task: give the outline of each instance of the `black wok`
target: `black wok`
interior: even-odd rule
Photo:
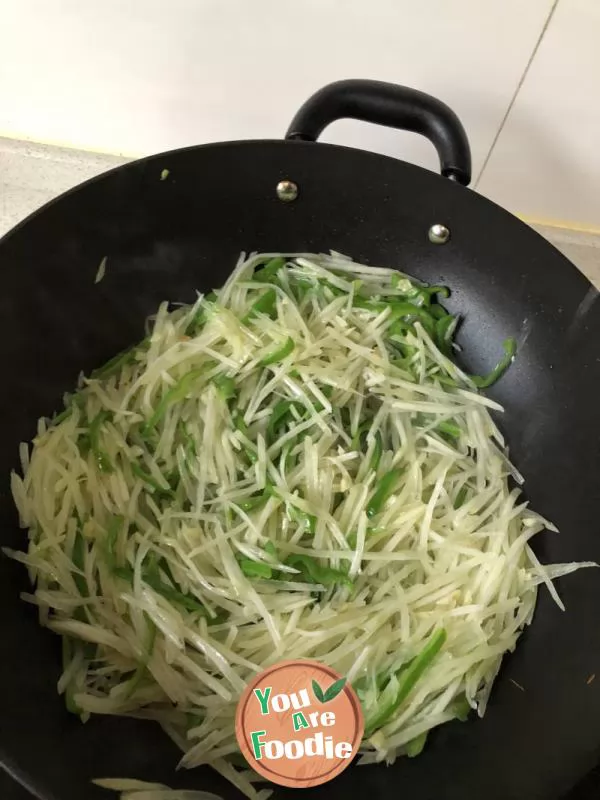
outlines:
[[[147,158],[109,172],[60,197],[26,220],[0,242],[3,388],[0,398],[0,544],[17,548],[23,544],[9,492],[8,471],[16,465],[18,441],[32,438],[37,417],[60,407],[62,393],[72,387],[80,370],[89,370],[140,337],[144,320],[163,299],[190,301],[195,291],[221,285],[241,250],[308,251],[334,249],[371,264],[394,265],[428,282],[448,284],[454,290],[447,306],[465,316],[459,338],[466,368],[479,373],[496,363],[504,337],[518,338],[518,359],[490,394],[508,409],[501,421],[533,506],[557,523],[562,532],[540,538],[538,554],[544,561],[600,560],[599,500],[600,494],[600,306],[596,290],[562,255],[517,219],[461,184],[470,181],[469,147],[460,123],[444,104],[408,89],[355,80],[330,86],[309,101],[295,119],[286,141],[246,141],[194,147]],[[593,569],[557,582],[568,611],[563,615],[541,590],[535,621],[501,671],[485,720],[443,725],[419,759],[397,761],[393,767],[351,768],[332,783],[311,791],[312,796],[470,800],[548,800],[559,796],[596,762],[600,748],[600,579]],[[22,569],[5,559],[1,560],[0,761],[42,800],[78,800],[105,796],[87,782],[98,776],[139,777],[212,790],[234,798],[238,793],[207,769],[174,775],[177,753],[157,727],[129,720],[97,718],[84,725],[65,711],[55,689],[60,667],[58,638],[38,627],[36,616],[17,596],[28,585]],[[438,148],[444,177],[391,158],[312,141],[329,121],[347,115],[424,133]],[[284,203],[275,189],[283,179],[297,184],[298,198]],[[430,242],[429,231],[437,223],[450,231],[445,244]],[[107,277],[95,286],[94,275],[103,256],[107,256]]]

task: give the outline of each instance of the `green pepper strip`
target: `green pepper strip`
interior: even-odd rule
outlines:
[[[58,425],[65,421],[71,414],[73,409],[71,405],[70,405],[61,412],[53,417],[49,422],[53,425]]]
[[[90,449],[89,429],[88,431],[80,434],[77,439],[76,444],[78,448],[80,454],[83,459],[87,459]]]
[[[437,431],[453,438],[458,438],[461,433],[461,428],[457,425],[448,421],[443,421],[438,424],[436,429]]]
[[[392,312],[390,316],[390,332],[397,334],[410,330],[410,326],[406,326],[408,322],[419,321],[431,337],[433,338],[435,330],[435,318],[431,313],[429,308],[417,306],[405,302],[391,304]]]
[[[290,519],[295,522],[309,534],[314,535],[316,531],[317,522],[317,518],[315,515],[305,512],[293,505],[289,505],[287,509],[287,514]]]
[[[396,302],[370,301],[359,297],[354,299],[354,306],[363,309],[369,310],[375,313],[379,313],[390,307],[391,311],[389,320],[391,324],[399,319],[412,318],[418,319],[428,330],[433,327],[434,321],[429,309],[404,301]]]
[[[369,431],[372,426],[372,421],[367,421],[360,426],[354,435],[351,442],[351,449],[354,451],[361,451],[363,448],[363,441],[362,443],[363,435]]]
[[[442,305],[433,302],[429,308],[430,313],[437,321],[447,316],[451,316]]]
[[[285,564],[300,569],[301,577],[309,582],[317,583],[326,586],[332,586],[336,584],[340,584],[350,589],[354,586],[353,582],[344,572],[329,567],[321,566],[316,559],[308,555],[302,554],[290,554],[286,559]]]
[[[383,451],[383,440],[380,432],[378,430],[374,437],[375,441],[375,444],[373,453],[370,464],[370,469],[376,472],[379,466]],[[372,428],[372,421],[368,421],[361,425],[352,440],[351,446],[352,450],[362,451],[363,447],[362,438]]]
[[[380,512],[386,501],[393,490],[398,480],[404,471],[404,468],[396,468],[386,472],[378,483],[367,507],[367,516],[371,518]]]
[[[428,311],[408,301],[395,301],[393,300],[387,301],[368,299],[359,296],[355,296],[353,303],[353,307],[371,311],[374,313],[381,313],[389,308],[391,311],[390,319],[394,320],[402,317],[411,316],[424,317],[430,315]]]
[[[402,302],[393,302],[389,304],[391,309],[391,316],[394,320],[407,317],[415,317],[424,320],[430,320],[432,315],[430,309],[415,305],[409,302],[400,301]]]
[[[385,707],[379,709],[373,717],[366,722],[364,735],[366,739],[377,730],[386,724],[406,698],[439,652],[447,639],[447,635],[445,629],[439,629],[433,633],[428,642],[403,673],[395,696]]]
[[[166,558],[162,557],[157,561],[157,567],[163,570],[163,571],[174,586],[178,585],[177,584],[170,567],[169,563]]]
[[[69,712],[78,716],[82,714],[83,710],[77,705],[74,699],[74,692],[72,686],[68,685],[65,690],[65,705],[68,711]],[[73,656],[72,651],[72,640],[67,636],[63,634],[62,641],[62,656],[63,672]]]
[[[512,337],[505,340],[503,344],[504,355],[490,373],[486,376],[472,376],[473,383],[479,388],[487,388],[495,383],[507,369],[516,354],[516,340]]]
[[[89,445],[92,452],[98,468],[101,472],[108,473],[113,472],[113,466],[108,456],[100,447],[99,440],[101,428],[105,422],[112,419],[112,414],[105,410],[101,410],[94,418],[89,425],[88,434]]]
[[[248,431],[248,427],[243,418],[243,412],[237,410],[233,416],[233,421],[236,428],[245,438],[249,440]],[[255,445],[251,443],[248,445],[243,445],[247,457],[252,464],[256,463],[258,456]]]
[[[424,304],[429,305],[435,305],[431,302],[433,297],[438,296],[445,298],[449,298],[450,294],[448,287],[439,285],[435,285],[431,286],[418,288],[418,296],[422,297]]]
[[[398,337],[404,337],[409,333],[415,333],[414,325],[409,322],[398,320],[391,323],[388,330],[388,334],[394,347],[400,349],[403,353],[406,346],[403,341],[400,341]]]
[[[163,417],[170,405],[180,401],[184,400],[191,389],[193,384],[203,373],[204,369],[193,369],[185,375],[173,386],[167,392],[160,401],[156,409],[150,418],[143,426],[143,433],[146,434],[152,430]]]
[[[190,336],[194,335],[198,328],[206,322],[206,313],[208,304],[212,304],[216,302],[217,298],[216,294],[214,292],[210,292],[204,296],[201,302],[200,306],[192,319],[188,324],[185,331],[186,335]]]
[[[467,487],[463,486],[459,491],[457,495],[453,505],[454,509],[460,508],[464,504],[467,494]]]
[[[175,496],[174,492],[170,487],[168,488],[163,487],[152,475],[137,464],[134,461],[131,465],[131,469],[133,474],[138,477],[154,489],[158,493],[171,497]]]
[[[256,577],[260,578],[269,579],[276,577],[277,570],[273,570],[272,566],[267,563],[246,558],[239,555],[238,558],[242,572],[247,576],[252,578]],[[278,558],[277,551],[273,542],[268,540],[263,549],[265,553],[277,561]]]
[[[276,403],[269,418],[267,429],[267,437],[272,438],[280,427],[287,423],[287,419],[291,414],[293,408],[301,405],[295,401],[285,400],[281,400]]]
[[[261,282],[271,282],[282,267],[284,267],[286,260],[281,257],[275,257],[268,261],[254,272],[252,279]]]
[[[271,579],[273,576],[273,570],[271,566],[262,562],[245,558],[240,560],[240,567],[244,575],[248,577],[255,577],[267,579]]]
[[[450,707],[455,714],[455,718],[462,722],[466,721],[472,709],[464,694],[453,701]]]
[[[81,532],[76,532],[71,557],[73,564],[79,571],[84,572],[84,563],[87,547]],[[73,572],[73,576],[77,590],[81,597],[89,597],[89,588],[86,579],[83,575]],[[86,623],[90,621],[89,615],[86,608],[81,606],[74,610],[73,616],[76,620]],[[84,642],[84,655],[91,657],[96,650],[95,644]]]
[[[153,564],[144,572],[143,577],[144,581],[155,591],[160,594],[166,599],[178,604],[190,611],[195,612],[199,612],[205,616],[209,616],[203,604],[199,601],[190,593],[183,593],[178,589],[170,586],[161,579],[159,572],[159,563]]]
[[[144,611],[144,616],[148,626],[148,638],[145,646],[143,655],[138,665],[134,674],[128,683],[129,684],[124,699],[130,698],[136,690],[146,671],[153,653],[157,632],[157,628],[149,616]]]
[[[196,448],[194,439],[190,434],[184,421],[178,420],[177,429],[183,441],[183,445],[187,458],[191,455],[196,455]]]
[[[266,314],[273,319],[276,315],[276,306],[277,294],[274,288],[270,288],[262,294],[260,298],[251,306],[247,314],[242,318],[242,322],[245,324],[251,320],[255,316],[260,313]]]
[[[92,371],[91,376],[92,379],[104,379],[117,372],[120,368],[133,361],[136,352],[139,348],[139,344],[122,351],[112,358],[107,361],[104,365]]]
[[[379,671],[374,677],[375,688],[380,692],[382,692],[390,681],[391,677],[395,675],[398,680],[401,677],[411,665],[414,659],[411,659],[405,663],[397,670],[391,674],[387,671]],[[365,677],[365,678],[359,680],[355,687],[357,691],[366,691],[369,687],[369,679]]]
[[[74,565],[79,571],[84,572],[84,560],[86,548],[82,534],[77,532],[75,536],[72,552],[71,559]],[[74,572],[73,575],[78,593],[83,597],[88,597],[89,595],[86,579],[83,575]]]
[[[394,346],[402,352],[403,357],[397,365],[401,367],[401,368],[405,368],[407,363],[412,359],[417,352],[417,348],[404,342],[394,341]],[[392,361],[393,365],[398,362]]]
[[[83,713],[83,709],[77,705],[74,699],[74,691],[70,685],[65,691],[65,705],[68,712],[79,716]]]
[[[234,379],[228,376],[223,375],[219,375],[212,379],[212,381],[222,398],[226,401],[233,398],[236,394],[235,383]]]
[[[260,366],[268,366],[282,361],[289,355],[291,354],[295,347],[294,340],[289,336],[283,345],[271,352],[260,361]]]
[[[255,510],[265,505],[269,498],[273,496],[273,489],[269,485],[261,494],[251,496],[237,504],[240,509],[247,512]]]
[[[282,456],[282,469],[284,473],[288,473],[291,469],[292,465],[292,458],[295,464],[297,461],[297,455],[292,456],[292,452],[294,448],[299,441],[300,437],[295,437],[292,441],[288,441],[284,447],[281,454]]]
[[[177,589],[171,587],[158,578],[149,575],[145,575],[144,580],[153,590],[160,594],[166,599],[180,605],[190,612],[199,612],[204,616],[208,616],[206,609],[193,595],[184,593]]]
[[[428,734],[428,730],[424,732],[407,743],[406,748],[406,754],[409,758],[413,758],[421,754],[425,746]]]
[[[435,377],[438,382],[443,385],[452,387],[456,387],[459,385],[457,381],[449,376],[444,375],[438,372]]]
[[[186,713],[186,724],[188,729],[199,727],[204,721],[206,717],[204,713],[190,713]],[[243,756],[242,757],[240,753],[240,758],[244,761],[244,765],[247,769],[247,763]],[[229,755],[227,760],[231,761],[231,757]]]
[[[321,279],[319,279],[319,284],[323,289],[327,289],[331,292],[334,297],[338,297],[346,295],[346,291],[336,286],[329,281]]]
[[[353,307],[371,311],[375,313],[379,313],[389,307],[390,304],[379,301],[376,301],[368,299],[359,295],[355,295],[353,299]]]
[[[142,578],[147,585],[167,600],[181,606],[191,612],[199,612],[204,616],[208,617],[208,613],[204,606],[191,594],[186,594],[170,586],[163,581],[155,570],[145,570],[142,574]],[[114,568],[113,574],[131,584],[133,581],[133,569],[129,566]]]
[[[451,357],[451,352],[449,332],[455,318],[451,315],[447,315],[440,318],[438,318],[435,324],[435,342],[442,353],[448,357]]]
[[[264,547],[264,551],[274,559],[277,560],[278,556],[277,550],[273,542],[269,540]]]
[[[329,385],[325,385],[321,387],[321,392],[329,401],[333,395],[334,387]],[[325,407],[319,399],[314,402],[314,408],[317,413],[321,412]],[[345,411],[348,409],[342,408],[341,411]],[[300,377],[300,375],[297,376]]]
[[[375,436],[375,444],[371,461],[370,467],[373,471],[377,472],[379,465],[383,452],[383,440],[380,432],[378,431]]]
[[[114,515],[111,519],[107,527],[107,531],[105,549],[105,556],[108,566],[113,570],[117,565],[117,560],[116,547],[119,534],[121,532],[124,522],[124,517],[120,515]]]

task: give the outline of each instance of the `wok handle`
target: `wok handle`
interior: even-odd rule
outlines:
[[[464,185],[468,185],[471,178],[471,159],[469,143],[464,129],[456,114],[445,104],[432,96],[407,87],[379,81],[354,79],[335,82],[327,85],[311,96],[297,112],[286,134],[286,139],[297,139],[315,142],[326,126],[339,119],[351,118],[418,133],[427,137],[436,148],[440,160],[441,174]]]

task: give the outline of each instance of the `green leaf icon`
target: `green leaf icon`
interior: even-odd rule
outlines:
[[[324,696],[324,700],[321,702],[328,702],[334,699],[343,689],[346,683],[346,678],[344,677],[337,680],[325,691]]]
[[[325,701],[324,694],[322,690],[317,681],[313,679],[312,682],[312,686],[313,692],[315,696],[319,702],[324,703]]]

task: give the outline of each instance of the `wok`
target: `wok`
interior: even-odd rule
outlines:
[[[480,374],[496,364],[504,337],[518,338],[517,360],[489,394],[507,407],[501,422],[533,507],[557,523],[562,533],[540,537],[538,555],[545,561],[600,560],[598,505],[600,490],[600,310],[595,289],[559,252],[513,216],[469,189],[469,147],[460,122],[443,103],[410,89],[368,81],[346,81],[328,86],[310,99],[295,117],[285,141],[244,141],[192,147],[147,158],[113,170],[63,195],[27,219],[0,241],[3,390],[0,396],[0,543],[15,548],[24,544],[9,492],[8,473],[16,465],[18,442],[33,438],[37,417],[60,407],[62,393],[74,386],[79,370],[89,370],[141,337],[144,320],[162,300],[192,301],[195,291],[221,286],[241,250],[316,251],[334,249],[371,264],[396,266],[425,281],[452,287],[449,309],[465,317],[458,339],[465,368]],[[350,768],[332,783],[309,791],[314,798],[418,796],[419,800],[550,800],[561,795],[597,760],[600,749],[600,580],[592,569],[557,582],[568,611],[561,613],[542,589],[535,619],[513,656],[506,659],[484,720],[443,725],[419,759],[400,759],[391,767]],[[238,793],[208,769],[174,774],[177,752],[157,727],[134,720],[96,718],[84,725],[66,712],[55,691],[60,665],[58,637],[38,627],[36,613],[18,599],[27,582],[23,569],[4,558],[1,563],[0,762],[42,800],[79,800],[105,797],[88,779],[105,776],[136,777],[216,791],[226,799]],[[349,116],[425,134],[438,149],[443,177],[390,157],[314,142],[328,122]],[[107,256],[106,278],[96,286],[93,279],[102,257]],[[277,788],[276,798],[291,793]]]

